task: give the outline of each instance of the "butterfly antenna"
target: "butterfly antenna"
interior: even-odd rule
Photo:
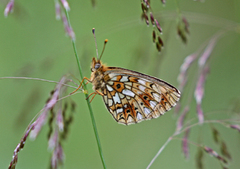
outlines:
[[[95,28],[93,28],[92,31],[94,38],[95,42],[96,50],[97,59],[99,60],[98,55],[98,51],[96,39],[95,32]]]
[[[105,49],[106,44],[108,41],[108,39],[105,39],[104,44],[104,45],[101,55],[100,54],[100,59],[98,60],[100,60],[102,56]]]

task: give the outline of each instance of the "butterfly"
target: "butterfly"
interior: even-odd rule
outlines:
[[[93,57],[91,67],[91,75],[90,79],[84,77],[77,90],[79,89],[82,83],[85,79],[89,82],[92,83],[94,92],[88,96],[94,95],[92,99],[98,94],[102,96],[104,102],[108,110],[116,121],[119,123],[127,125],[141,122],[141,121],[159,117],[176,105],[179,100],[181,95],[180,91],[173,86],[166,82],[157,78],[144,74],[134,71],[118,67],[110,67],[106,66],[100,61],[102,53],[99,60]],[[106,45],[107,40],[105,40]]]

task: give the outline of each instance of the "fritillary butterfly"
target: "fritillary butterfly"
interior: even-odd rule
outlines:
[[[91,93],[90,95],[94,94],[93,99],[96,94],[102,95],[105,104],[108,110],[116,121],[119,123],[127,125],[131,124],[138,123],[144,120],[149,120],[153,118],[156,118],[168,111],[179,101],[180,97],[180,91],[173,86],[166,82],[157,78],[144,74],[134,71],[122,68],[116,67],[108,67],[102,64],[101,59],[92,58],[91,71],[92,71],[90,79],[84,77],[87,81],[93,84],[93,89],[95,92]],[[82,83],[81,83],[78,89],[79,89]],[[107,40],[105,40],[106,45]]]

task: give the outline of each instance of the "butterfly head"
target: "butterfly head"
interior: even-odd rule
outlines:
[[[95,60],[97,59],[93,57],[91,67],[91,71],[94,72],[98,70],[102,67],[102,64],[100,60]]]

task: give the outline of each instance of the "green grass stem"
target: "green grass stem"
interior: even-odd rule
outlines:
[[[99,136],[97,130],[96,124],[94,116],[90,102],[88,98],[88,94],[86,92],[85,95],[88,108],[90,113],[92,124],[94,131],[95,136],[97,143],[99,153],[102,163],[104,169],[106,169],[106,165],[103,154],[100,142]],[[80,62],[77,52],[75,40],[73,39],[72,38],[72,43],[74,51],[75,56],[76,58],[79,71],[80,77],[82,79],[85,77],[83,76]],[[65,12],[68,23],[71,28],[71,25],[69,17],[68,10],[67,12],[65,8]],[[84,81],[83,84],[83,89],[86,90],[87,90],[87,87]]]

